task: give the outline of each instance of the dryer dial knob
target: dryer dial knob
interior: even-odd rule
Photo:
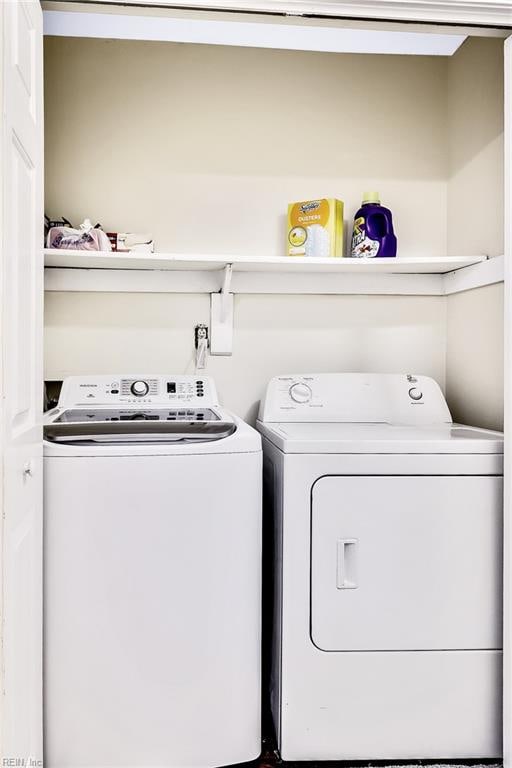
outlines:
[[[297,403],[306,403],[310,401],[312,396],[312,391],[310,387],[306,384],[299,382],[292,384],[289,390],[290,397]]]
[[[409,395],[412,400],[417,401],[421,400],[423,396],[423,394],[419,389],[412,387],[414,388],[409,389]]]
[[[131,388],[131,392],[136,396],[141,397],[147,394],[149,390],[149,385],[144,381],[140,380],[132,383]]]

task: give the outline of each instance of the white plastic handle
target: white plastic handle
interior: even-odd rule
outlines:
[[[337,589],[353,589],[357,588],[356,575],[356,549],[357,539],[338,539],[336,543],[336,583]]]

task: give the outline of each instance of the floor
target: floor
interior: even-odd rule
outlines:
[[[282,761],[274,747],[272,740],[264,739],[262,756],[256,763],[255,768],[355,768],[370,768],[374,766],[378,768],[417,768],[421,766],[428,766],[428,768],[472,768],[502,768],[502,763],[491,760],[469,760],[464,763],[453,761],[438,762],[425,760],[419,760],[413,763],[402,761],[391,762],[387,761],[327,762],[305,762],[295,763]]]

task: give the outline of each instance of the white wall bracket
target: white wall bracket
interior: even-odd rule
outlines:
[[[211,293],[210,300],[210,355],[217,356],[231,356],[233,344],[234,302],[234,294],[230,292],[232,275],[232,264],[228,263],[224,269],[222,286],[219,293]]]

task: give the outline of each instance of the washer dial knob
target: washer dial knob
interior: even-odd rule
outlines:
[[[312,391],[310,387],[304,383],[298,382],[291,385],[289,392],[291,399],[298,403],[306,403],[310,401],[312,396]]]
[[[136,397],[141,397],[147,394],[149,390],[148,384],[145,381],[139,380],[133,382],[131,386],[131,391]]]
[[[421,400],[423,396],[423,394],[418,388],[412,387],[414,388],[409,389],[409,395],[412,400],[417,401]]]

